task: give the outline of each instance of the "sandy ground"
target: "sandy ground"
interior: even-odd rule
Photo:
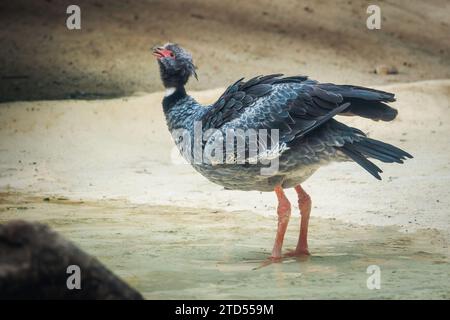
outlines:
[[[365,28],[367,1],[358,0],[320,1],[269,0],[247,1],[194,0],[134,1],[77,1],[82,10],[82,31],[67,31],[65,10],[70,1],[58,0],[39,2],[19,1],[0,3],[0,102],[0,160],[0,222],[18,218],[45,222],[98,258],[149,298],[415,298],[449,299],[450,180],[450,4],[447,0],[419,1],[378,1],[382,9],[382,30],[372,31]],[[379,164],[384,171],[382,181],[377,181],[353,163],[335,164],[322,168],[303,185],[313,198],[310,238],[311,258],[303,260],[290,259],[263,267],[270,252],[276,228],[275,197],[272,193],[228,191],[209,182],[180,161],[164,122],[161,108],[162,90],[156,64],[150,54],[149,47],[169,41],[178,42],[193,52],[200,81],[191,81],[187,88],[202,102],[213,102],[223,91],[223,87],[243,76],[283,72],[287,74],[306,74],[318,80],[372,86],[397,93],[399,115],[393,123],[379,123],[346,117],[341,120],[364,130],[374,137],[402,147],[415,156],[404,165]],[[368,290],[366,268],[373,263],[381,268],[382,284],[380,290]],[[295,207],[284,248],[291,249],[296,243],[298,224]],[[400,73],[393,75],[374,74],[373,69],[381,64],[395,66]],[[84,97],[91,100],[48,100]],[[294,193],[288,189],[288,195],[296,204]]]
[[[271,193],[228,191],[207,181],[187,165],[180,163],[165,125],[160,105],[162,94],[158,93],[136,97],[101,101],[50,101],[6,103],[0,106],[0,157],[1,221],[17,218],[46,222],[96,256],[150,298],[364,298],[448,298],[449,252],[450,161],[449,126],[450,106],[450,81],[428,81],[381,88],[397,93],[398,101],[395,105],[401,113],[393,123],[379,123],[346,117],[341,120],[364,129],[372,136],[395,144],[409,151],[415,158],[403,165],[382,165],[384,181],[378,182],[353,163],[334,164],[321,169],[303,185],[313,198],[312,226],[310,240],[313,257],[306,261],[287,260],[282,264],[257,269],[269,255],[276,227],[275,196]],[[375,293],[365,287],[366,267],[377,263],[385,272],[385,289]],[[295,246],[298,226],[295,213],[287,235],[286,249]],[[223,89],[194,93],[203,103],[216,99]]]

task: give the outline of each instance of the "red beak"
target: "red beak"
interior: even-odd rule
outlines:
[[[154,51],[151,53],[159,59],[166,57],[171,57],[173,55],[172,51],[169,50],[164,48],[159,47],[152,50]]]

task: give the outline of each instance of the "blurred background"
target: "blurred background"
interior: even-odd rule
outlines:
[[[305,74],[321,81],[344,82],[356,82],[364,85],[446,78],[450,78],[450,3],[445,0],[421,1],[417,0],[380,1],[382,22],[380,31],[366,29],[367,8],[373,1],[353,0],[325,1],[267,0],[248,1],[196,0],[116,0],[104,1],[80,0],[75,3],[81,7],[81,30],[68,30],[66,26],[66,8],[74,1],[62,0],[29,1],[18,0],[0,2],[0,101],[48,99],[114,97],[141,92],[153,92],[161,89],[158,72],[150,52],[152,46],[169,42],[177,42],[192,52],[199,71],[199,82],[191,81],[190,87],[197,90],[225,86],[243,76],[274,73]],[[385,67],[395,68],[396,74],[385,77]],[[381,75],[373,72],[381,67]]]

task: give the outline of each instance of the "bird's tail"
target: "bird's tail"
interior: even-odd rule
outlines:
[[[358,99],[350,99],[349,101],[351,104],[347,110],[350,115],[354,115],[359,116],[377,121],[391,121],[395,119],[398,113],[399,112],[395,109],[380,101],[362,101]]]
[[[367,157],[376,159],[386,163],[401,163],[408,158],[413,158],[413,156],[401,149],[389,144],[376,140],[364,136],[360,141],[356,141],[352,143],[345,143],[342,147],[338,148],[346,155],[361,166],[377,179],[381,180],[379,173],[383,173],[381,169],[373,163],[367,159]]]
[[[326,90],[342,95],[344,103],[348,102],[351,105],[341,114],[345,115],[359,116],[377,121],[379,120],[386,121],[391,121],[395,119],[398,113],[397,110],[387,105],[386,103],[393,102],[395,101],[395,95],[392,93],[374,89],[357,86],[346,85],[320,84],[320,87]]]

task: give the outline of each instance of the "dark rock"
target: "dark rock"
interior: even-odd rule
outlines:
[[[17,220],[0,226],[0,299],[143,299],[142,295],[111,272],[95,258],[84,252],[45,225]],[[74,274],[67,269],[72,265],[78,266],[80,270],[80,289],[68,289],[67,283],[69,278]]]

